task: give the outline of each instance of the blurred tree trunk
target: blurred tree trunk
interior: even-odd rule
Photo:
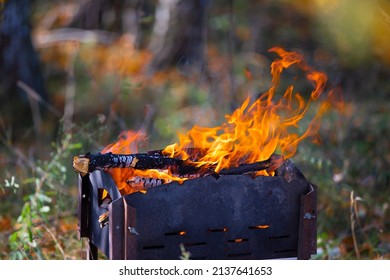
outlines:
[[[165,69],[171,66],[177,66],[179,71],[184,72],[183,74],[189,74],[188,71],[201,71],[204,59],[205,32],[206,28],[205,19],[205,12],[207,1],[203,0],[160,0],[156,8],[154,28],[149,48],[153,54],[153,58],[150,67],[151,71],[156,71]]]
[[[1,2],[0,7],[0,108],[1,134],[5,133],[8,140],[12,141],[16,139],[20,140],[24,137],[32,138],[27,132],[34,132],[35,136],[38,141],[43,139],[41,108],[46,104],[47,96],[40,67],[41,67],[38,55],[33,46],[31,38],[31,28],[29,19],[30,13],[30,0],[18,0]]]
[[[25,93],[17,84],[19,80],[37,93],[41,98],[46,99],[46,93],[44,85],[44,81],[40,69],[40,63],[38,55],[33,46],[31,38],[31,28],[29,19],[30,13],[30,0],[19,0],[17,1],[5,1],[0,8],[0,85],[1,89],[0,96],[1,99],[7,99],[17,92],[22,94],[23,99],[27,99]]]
[[[122,13],[124,1],[118,0],[113,1],[109,0],[88,0],[81,4],[79,11],[76,15],[72,21],[69,26],[74,27],[91,30],[104,30],[122,33]],[[112,16],[106,16],[110,13],[112,13]]]
[[[88,0],[80,4],[79,11],[68,26],[69,27],[91,30],[101,30],[121,34],[125,33],[130,34],[134,37],[134,46],[139,49],[145,47],[147,40],[144,32],[148,33],[151,25],[154,12],[154,1],[146,0],[133,0],[129,1],[117,0]]]
[[[123,21],[123,32],[131,34],[134,38],[134,44],[135,48],[140,49],[146,48],[148,43],[149,38],[148,38],[153,26],[153,22],[155,10],[155,1],[147,0],[133,0],[126,6],[122,13],[123,13],[122,19]]]

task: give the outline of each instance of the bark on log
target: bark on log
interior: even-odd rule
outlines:
[[[96,170],[105,170],[111,168],[131,168],[143,170],[152,169],[169,169],[174,174],[181,176],[189,176],[192,174],[197,174],[201,176],[212,175],[217,177],[220,175],[239,175],[251,172],[255,172],[263,170],[268,170],[272,171],[277,169],[284,161],[283,157],[279,155],[272,155],[268,160],[247,164],[243,164],[239,166],[221,170],[218,174],[210,168],[207,169],[195,166],[194,162],[163,156],[160,151],[153,151],[148,153],[130,154],[114,154],[110,153],[102,154],[100,153],[91,155],[91,154],[76,156],[73,161],[74,170],[83,176]]]
[[[74,170],[84,176],[85,175],[96,170],[104,170],[110,168],[131,168],[144,170],[151,169],[170,169],[173,174],[183,175],[186,174],[196,173],[200,171],[200,169],[187,163],[183,160],[179,159],[161,156],[157,154],[140,153],[138,154],[114,154],[110,153],[104,154],[97,153],[99,154],[87,155],[83,155],[74,157],[73,164]]]
[[[224,169],[219,172],[220,175],[241,175],[247,173],[260,171],[262,170],[273,171],[283,164],[284,160],[282,156],[274,154],[269,159],[262,161],[252,163],[248,164],[242,164],[237,167],[227,168],[229,169]]]

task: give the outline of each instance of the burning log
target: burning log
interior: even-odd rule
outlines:
[[[148,190],[149,188],[161,185],[167,183],[171,182],[161,179],[152,178],[148,178],[136,176],[136,177],[127,180],[127,181],[125,182],[133,187],[137,187],[144,190]]]
[[[109,213],[108,211],[100,215],[98,220],[100,227],[101,228],[102,228],[108,224],[109,220]]]
[[[269,159],[262,161],[252,163],[248,164],[242,164],[237,167],[227,168],[229,169],[224,169],[219,172],[220,175],[241,175],[246,173],[255,172],[263,170],[272,171],[276,170],[284,161],[284,160],[283,156],[278,155],[274,154]]]
[[[152,169],[170,169],[173,173],[181,175],[200,172],[200,169],[183,160],[179,159],[162,156],[156,153],[122,154],[115,154],[109,153],[103,154],[99,153],[97,154],[91,154],[75,156],[73,160],[73,166],[74,170],[83,176],[96,170],[105,170],[111,168],[131,168],[143,170]]]
[[[246,164],[242,164],[238,166],[221,170],[218,174],[211,169],[207,169],[196,167],[193,162],[164,156],[157,151],[152,152],[135,154],[114,154],[110,153],[104,154],[103,153],[82,155],[74,157],[73,164],[74,170],[83,176],[96,170],[105,170],[111,168],[131,168],[143,170],[154,169],[170,169],[175,174],[186,177],[212,175],[217,177],[220,175],[237,175],[264,170],[270,171],[274,171],[283,163],[284,159],[282,156],[274,154],[267,160]],[[161,180],[155,182],[153,181],[150,182],[144,181],[148,178],[134,178],[127,183],[144,184],[147,188],[166,183]]]

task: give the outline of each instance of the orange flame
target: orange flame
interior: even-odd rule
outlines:
[[[107,153],[111,152],[114,153],[127,154],[138,153],[138,151],[139,145],[147,140],[147,138],[146,134],[142,131],[125,131],[120,134],[118,138],[119,138],[117,142],[114,143],[109,145],[103,149],[101,153]]]
[[[306,138],[317,134],[321,117],[329,108],[330,100],[323,101],[317,114],[303,133],[292,132],[299,129],[299,123],[304,117],[312,103],[318,99],[324,91],[327,78],[325,74],[314,70],[305,63],[302,56],[294,52],[288,52],[277,46],[269,50],[276,53],[281,57],[271,64],[272,84],[271,88],[250,105],[250,97],[232,114],[226,116],[226,123],[214,128],[208,128],[195,126],[185,135],[179,135],[180,142],[169,146],[164,150],[164,155],[185,159],[192,158],[185,151],[192,146],[204,149],[208,152],[196,162],[196,166],[215,166],[216,173],[224,168],[234,167],[244,163],[248,163],[265,160],[278,150],[286,158],[292,157],[296,152],[299,143]],[[275,93],[280,81],[282,71],[296,64],[306,75],[307,80],[313,83],[314,87],[307,102],[299,92],[294,93],[294,86],[289,86],[281,99],[275,101]],[[270,175],[265,170],[259,174]]]
[[[336,91],[329,91],[325,100],[319,101],[322,94],[324,93],[327,77],[324,73],[317,71],[308,66],[301,55],[294,52],[289,52],[277,46],[269,50],[276,53],[280,58],[274,60],[271,65],[272,85],[269,90],[252,103],[249,97],[245,100],[241,106],[230,115],[226,115],[226,122],[220,126],[210,128],[195,126],[186,134],[179,135],[179,142],[168,146],[163,151],[163,155],[190,161],[196,166],[211,168],[218,172],[225,168],[235,167],[241,164],[255,162],[269,159],[276,152],[289,159],[296,153],[299,143],[309,137],[315,137],[320,127],[321,116],[332,106],[340,106],[341,102],[337,102]],[[293,65],[297,66],[305,75],[307,80],[314,85],[308,101],[299,93],[294,91],[294,86],[290,85],[285,91],[282,97],[277,100],[276,93],[283,71]],[[140,190],[134,185],[131,190],[125,180],[135,176],[158,178],[163,178],[168,181],[174,180],[182,182],[184,178],[178,178],[169,173],[156,170],[146,170],[142,171],[130,169],[128,171],[118,168],[109,171],[117,183],[122,194]],[[143,133],[130,131],[121,135],[121,140],[105,148],[102,152],[125,153],[137,153],[137,144],[147,138]],[[300,126],[300,122],[305,116],[309,108],[314,103],[320,104],[315,116],[304,130]],[[264,170],[256,175],[274,175]]]
[[[139,170],[131,168],[111,168],[106,170],[111,176],[115,182],[119,190],[122,195],[129,194],[138,191],[145,191],[145,186],[141,182],[133,181],[132,178],[148,178],[164,180],[164,182],[168,182],[175,181],[182,182],[187,179],[174,176],[167,170],[158,170],[154,169],[144,170]],[[127,131],[120,134],[118,141],[104,148],[101,153],[106,153],[131,154],[138,153],[139,147],[141,144],[145,143],[147,139],[146,134],[142,131]]]

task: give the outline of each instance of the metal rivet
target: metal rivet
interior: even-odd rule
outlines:
[[[311,214],[311,213],[308,212],[304,214],[303,218],[306,219],[311,219],[316,218],[316,216]]]
[[[128,229],[130,233],[135,235],[139,235],[139,234],[136,229],[135,227],[128,227]]]

